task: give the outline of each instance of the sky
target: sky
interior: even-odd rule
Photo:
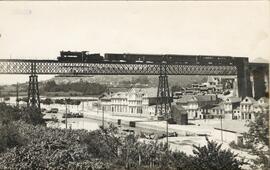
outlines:
[[[80,51],[86,50],[95,53],[104,53],[108,52],[123,53],[145,53],[164,54],[217,55],[248,57],[250,61],[257,61],[259,57],[265,61],[270,59],[270,1],[195,1],[156,1],[143,2],[139,1],[132,2],[130,1],[77,2],[51,1],[47,2],[43,1],[39,2],[0,2],[0,58],[41,59],[56,59],[61,50]],[[9,84],[28,81],[28,75],[0,75],[0,84]],[[40,80],[48,79],[52,76],[39,76]]]

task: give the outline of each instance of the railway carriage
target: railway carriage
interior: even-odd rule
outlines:
[[[143,54],[125,53],[119,54],[121,53],[106,53],[105,52],[104,57],[97,53],[98,54],[90,54],[86,51],[78,52],[65,51],[61,51],[60,53],[60,57],[58,57],[58,61],[63,62],[73,62],[96,63],[117,63],[140,64],[138,63],[156,64],[165,63],[169,64],[192,65],[233,65],[235,60],[231,57],[227,56],[219,56],[187,55],[181,55],[167,54],[163,55],[159,54],[160,55],[152,54]]]

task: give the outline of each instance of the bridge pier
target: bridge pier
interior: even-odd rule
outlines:
[[[252,93],[252,97],[256,99],[257,100],[262,97],[269,97],[269,67],[267,64],[259,63],[254,63],[250,66],[249,71],[250,69],[250,76]]]
[[[247,96],[252,96],[251,82],[250,77],[249,63],[248,58],[235,58],[236,62],[237,70],[237,82],[239,98],[240,96],[242,99]]]
[[[167,64],[163,63],[158,67],[160,67],[159,84],[158,83],[157,96],[156,107],[155,111],[156,115],[161,116],[166,119],[170,118],[171,104],[171,100],[169,88],[168,81],[167,68]]]
[[[29,77],[28,95],[28,97],[27,107],[35,107],[39,109],[40,109],[40,100],[38,84],[38,76],[36,74],[36,64],[37,63],[33,62],[31,64],[31,75]]]

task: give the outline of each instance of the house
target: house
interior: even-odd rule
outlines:
[[[123,92],[118,92],[107,94],[102,95],[100,98],[101,105],[103,110],[109,112],[110,112],[114,115],[124,114],[134,116],[149,116],[154,115],[155,111],[156,97],[157,89],[155,88],[132,88],[127,91]]]
[[[209,109],[209,111],[210,115],[214,118],[220,118],[221,115],[223,119],[224,117],[225,119],[225,115],[224,106],[221,102],[221,104],[219,104]]]
[[[255,117],[255,115],[254,114],[258,107],[258,103],[254,98],[250,97],[246,97],[241,101],[240,105],[241,119],[254,119]]]
[[[186,107],[188,114],[188,118],[190,119],[199,118],[204,119],[202,111],[203,113],[202,107],[208,105],[214,105],[219,103],[219,100],[216,95],[198,95],[196,96],[192,96],[192,98],[188,100],[187,107]]]
[[[127,94],[124,92],[118,92],[114,94],[111,97],[111,112],[114,113],[121,113],[125,112],[126,114],[128,111],[128,107]]]
[[[142,98],[144,94],[143,93],[142,89],[136,88],[132,88],[128,93],[128,99],[127,97],[128,105],[128,113],[135,114],[142,114],[142,110],[143,106],[142,104],[143,98]]]
[[[240,106],[239,106],[233,110],[232,119],[241,119],[241,117]]]
[[[224,113],[226,118],[236,119],[234,117],[234,110],[239,107],[240,107],[241,98],[237,97],[229,97],[225,99],[224,99],[223,103]]]
[[[210,114],[210,109],[211,109],[216,106],[212,104],[207,104],[202,106],[201,106],[196,113],[195,118],[201,119],[212,118],[214,117]]]

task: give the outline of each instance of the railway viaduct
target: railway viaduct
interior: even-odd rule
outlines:
[[[269,90],[269,64],[265,63],[250,63],[246,57],[233,57],[233,65],[215,65],[211,64],[207,65],[177,64],[158,64],[136,63],[132,64],[122,63],[69,63],[59,62],[56,60],[32,60],[10,59],[0,59],[0,74],[29,74],[29,88],[28,93],[29,105],[39,105],[39,101],[38,82],[37,75],[42,74],[51,74],[55,75],[59,74],[63,75],[67,74],[80,75],[159,75],[159,85],[157,95],[157,97],[163,99],[158,103],[163,104],[166,109],[169,95],[168,75],[216,75],[220,76],[225,75],[233,75],[237,77],[238,93],[240,97],[251,96],[257,99],[267,94]]]

